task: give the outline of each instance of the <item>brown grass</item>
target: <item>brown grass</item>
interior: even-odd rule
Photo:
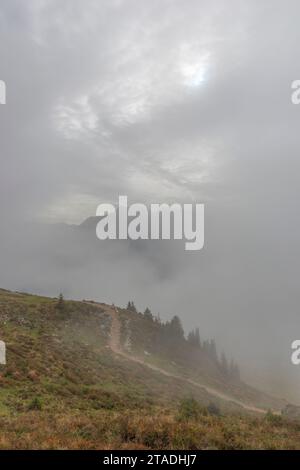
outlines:
[[[266,418],[257,418],[231,415],[219,417],[207,415],[194,419],[179,421],[172,410],[158,410],[151,415],[146,411],[141,410],[137,412],[118,412],[100,411],[89,414],[78,413],[53,415],[37,411],[28,412],[15,417],[6,417],[0,418],[1,433],[0,438],[0,449],[172,449],[225,449],[300,449],[300,425],[288,422],[282,419],[271,422]]]

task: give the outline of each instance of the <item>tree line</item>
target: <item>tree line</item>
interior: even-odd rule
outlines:
[[[143,313],[139,312],[138,311],[133,301],[129,301],[127,305],[127,310],[134,313],[138,313],[144,317],[148,321],[158,325],[159,327],[158,332],[154,340],[153,346],[157,348],[163,345],[174,349],[179,347],[188,345],[190,349],[200,352],[214,362],[224,377],[229,380],[240,380],[240,373],[238,365],[233,359],[228,360],[224,352],[220,355],[218,353],[215,340],[203,340],[200,334],[200,330],[198,327],[192,330],[186,335],[183,328],[181,320],[178,315],[174,315],[170,321],[162,322],[159,315],[154,315],[148,306]]]

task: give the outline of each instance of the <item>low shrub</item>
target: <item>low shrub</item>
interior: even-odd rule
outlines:
[[[183,421],[196,420],[200,418],[200,416],[204,416],[208,414],[206,409],[199,404],[194,398],[190,397],[191,398],[185,398],[180,401],[177,414],[177,420],[179,421]]]
[[[28,406],[28,410],[32,411],[33,410],[37,411],[41,411],[43,407],[42,404],[42,400],[38,397],[34,397],[36,398],[33,398],[31,402],[30,402]]]

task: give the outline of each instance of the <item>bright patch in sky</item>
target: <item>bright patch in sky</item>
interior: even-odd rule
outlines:
[[[209,58],[210,54],[208,52],[202,56],[196,56],[193,54],[187,54],[182,63],[181,67],[181,71],[184,81],[184,85],[191,87],[199,87],[207,78],[208,71],[209,67]]]

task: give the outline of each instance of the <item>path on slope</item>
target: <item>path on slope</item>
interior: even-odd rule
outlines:
[[[151,364],[137,357],[127,353],[121,348],[121,324],[119,318],[118,309],[115,307],[110,307],[104,304],[100,304],[101,308],[105,308],[106,313],[110,314],[112,322],[111,323],[111,329],[109,343],[110,348],[114,353],[122,356],[128,360],[142,365],[165,376],[186,382],[192,385],[200,388],[206,391],[207,393],[225,401],[232,402],[248,411],[259,413],[266,413],[266,410],[242,402],[213,388],[183,377],[167,371],[166,370]]]

